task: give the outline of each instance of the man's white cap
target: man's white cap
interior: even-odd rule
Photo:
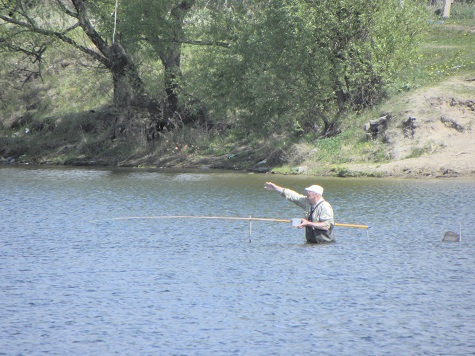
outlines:
[[[323,188],[321,186],[317,185],[312,185],[309,187],[304,189],[307,190],[305,191],[316,193],[316,194],[323,195]]]

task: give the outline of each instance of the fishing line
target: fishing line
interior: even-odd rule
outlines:
[[[114,15],[114,26],[112,38],[112,42],[114,45],[115,41],[115,37],[117,26],[117,18],[118,4],[118,0],[116,0],[115,4]]]
[[[249,243],[251,243],[252,226],[252,218],[250,215],[249,220]]]

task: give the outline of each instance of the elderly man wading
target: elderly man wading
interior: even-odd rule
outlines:
[[[265,189],[270,190],[274,190],[280,193],[283,197],[304,209],[307,214],[307,219],[301,219],[301,224],[295,227],[300,228],[306,228],[306,241],[312,243],[327,243],[335,241],[333,229],[334,225],[333,210],[330,204],[322,198],[323,188],[317,184],[304,189],[306,190],[306,196],[305,196],[294,191],[277,185],[271,182],[265,182]]]

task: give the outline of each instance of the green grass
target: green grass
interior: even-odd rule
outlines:
[[[461,4],[458,0],[457,2],[452,4],[451,9],[451,15],[450,13],[451,18],[456,20],[454,21],[457,21],[466,22],[473,25],[475,21],[475,4],[472,0],[472,3]]]
[[[442,24],[436,22],[429,26],[427,36],[424,42],[420,47],[420,60],[418,64],[414,69],[414,78],[420,80],[421,84],[429,84],[435,80],[442,79],[448,76],[459,74],[460,72],[475,71],[475,31],[472,30],[475,24],[475,20],[466,21],[452,20],[445,20]]]

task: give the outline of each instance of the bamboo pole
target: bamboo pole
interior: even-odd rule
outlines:
[[[369,229],[370,227],[371,226],[357,224],[353,224],[339,223],[335,223],[335,226],[344,227],[356,228]]]
[[[208,219],[229,220],[254,221],[261,221],[276,222],[289,223],[293,220],[287,219],[264,218],[246,217],[236,217],[214,216],[194,216],[178,215],[173,216],[136,216],[122,217],[112,218],[108,220],[123,220],[146,219]],[[370,226],[358,224],[336,223],[335,222],[335,226],[353,228],[369,229]]]

